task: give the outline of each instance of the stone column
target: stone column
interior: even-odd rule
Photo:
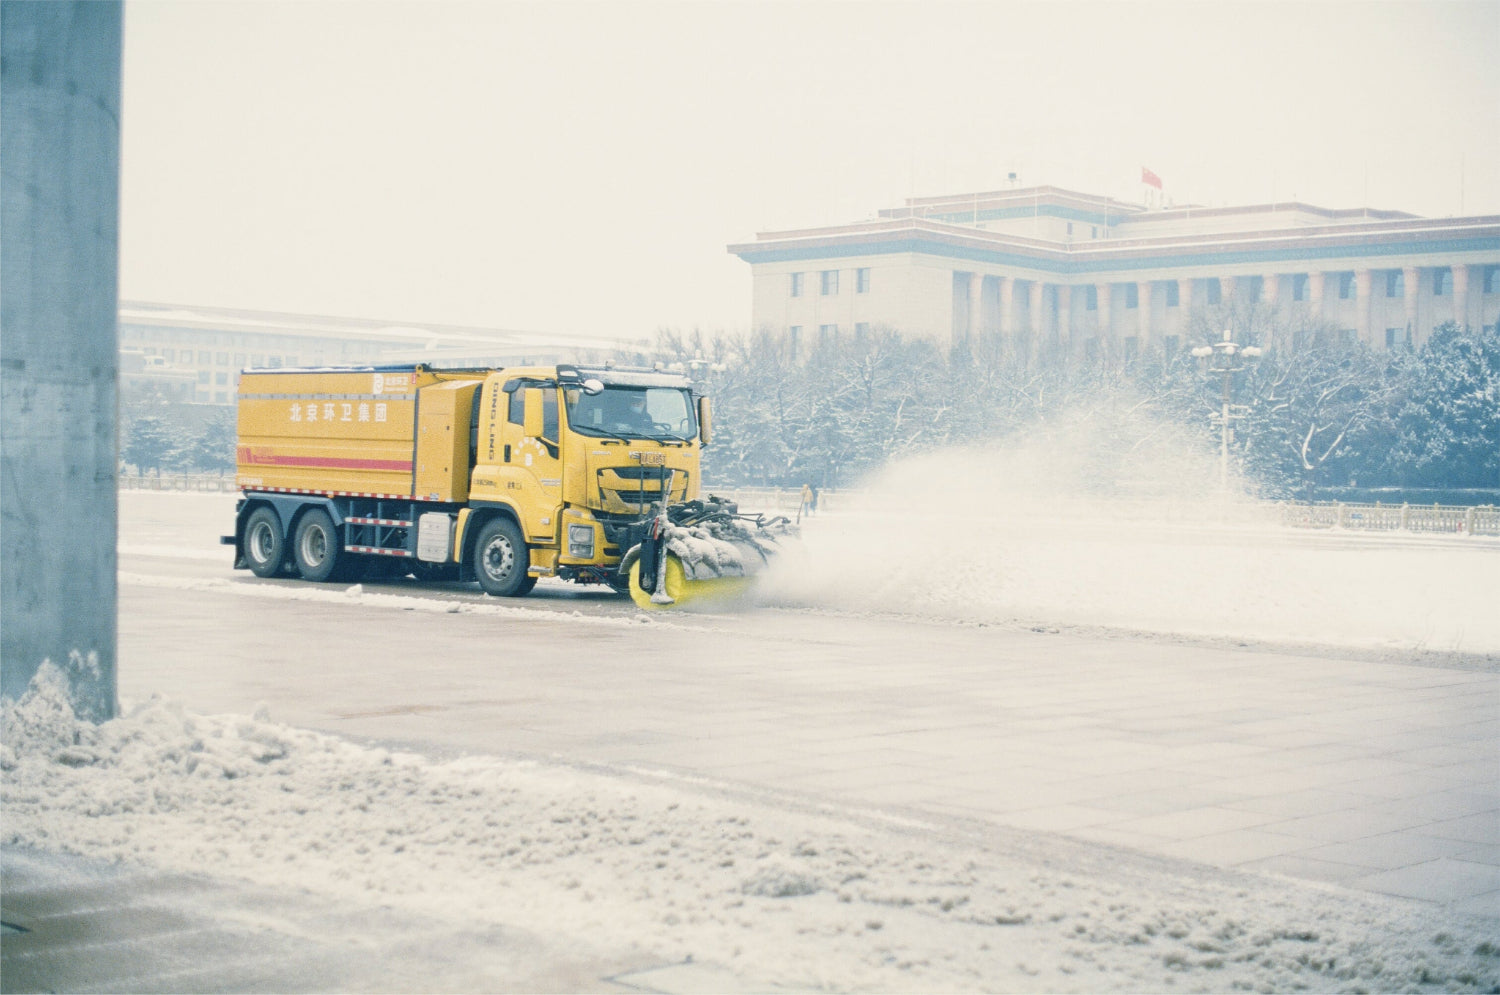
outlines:
[[[999,282],[999,314],[998,318],[999,332],[1008,348],[1014,335],[1014,299],[1015,281],[1013,277],[1002,276],[997,278]]]
[[[1220,286],[1221,305],[1227,306],[1233,303],[1234,296],[1237,278],[1234,276],[1223,276],[1218,278]]]
[[[1371,323],[1371,307],[1373,272],[1368,269],[1357,269],[1355,273],[1356,297],[1356,327],[1360,341],[1369,346],[1373,346]]]
[[[1308,283],[1308,310],[1314,322],[1322,322],[1324,312],[1325,274],[1321,271],[1307,273]]]
[[[1461,328],[1469,325],[1469,282],[1470,266],[1457,264],[1451,267],[1452,281],[1453,319]]]
[[[1111,302],[1111,292],[1112,284],[1105,282],[1096,285],[1097,301],[1096,332],[1098,357],[1101,361],[1111,359],[1114,353]]]
[[[1142,281],[1137,283],[1138,321],[1138,355],[1144,355],[1151,338],[1151,297],[1153,285],[1151,281]]]
[[[1274,273],[1262,275],[1261,302],[1273,307],[1279,303],[1280,290],[1279,275]]]
[[[1071,328],[1071,296],[1073,288],[1068,284],[1057,284],[1056,291],[1058,296],[1057,317],[1058,325],[1059,355],[1064,358],[1071,354],[1074,338]]]
[[[1179,312],[1176,327],[1177,333],[1182,336],[1186,336],[1190,327],[1194,280],[1190,278],[1183,278],[1178,280],[1179,298]]]
[[[971,345],[976,347],[981,343],[983,334],[983,295],[984,277],[982,273],[973,272],[970,279],[969,298],[970,315],[969,330]]]
[[[1407,335],[1407,341],[1410,347],[1415,348],[1428,337],[1418,331],[1418,302],[1421,288],[1420,281],[1423,270],[1417,267],[1408,266],[1403,268],[1404,306]]]
[[[0,3],[0,144],[5,154],[0,189],[0,427],[0,593],[0,696],[19,698],[46,659],[64,672],[73,711],[81,718],[103,722],[116,714],[118,305],[117,299],[122,6],[119,2],[25,3]]]
[[[1033,280],[1030,285],[1030,340],[1027,348],[1028,364],[1034,363],[1040,353],[1044,330],[1046,326],[1045,317],[1045,285],[1039,280]]]

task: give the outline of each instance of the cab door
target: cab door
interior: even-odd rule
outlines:
[[[558,396],[556,385],[520,380],[506,383],[505,417],[499,431],[498,476],[504,494],[517,508],[528,542],[552,542],[556,537],[562,502],[562,465],[559,448]],[[538,434],[532,435],[526,432],[527,407],[540,414],[532,414],[540,424]]]

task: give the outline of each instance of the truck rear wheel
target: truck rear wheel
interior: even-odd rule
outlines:
[[[475,548],[475,575],[480,585],[488,595],[503,597],[522,596],[530,591],[536,581],[528,575],[529,553],[519,528],[508,518],[495,518],[485,525],[479,534]]]
[[[285,553],[284,538],[279,518],[271,508],[262,507],[252,512],[246,523],[243,540],[243,551],[249,568],[256,576],[267,578],[275,576],[280,570]]]
[[[293,550],[299,573],[306,581],[319,582],[342,579],[339,574],[340,561],[351,559],[342,553],[342,544],[331,518],[324,510],[316,508],[305,512],[297,526]],[[345,574],[349,572],[346,565]]]

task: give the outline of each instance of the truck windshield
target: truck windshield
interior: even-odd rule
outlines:
[[[690,392],[678,388],[662,387],[640,388],[610,386],[592,396],[577,387],[565,387],[564,392],[568,421],[572,429],[586,435],[687,440],[695,436],[697,428]]]

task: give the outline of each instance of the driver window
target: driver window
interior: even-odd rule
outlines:
[[[543,438],[553,441],[558,439],[558,407],[556,390],[545,386],[542,390],[543,402]],[[516,389],[509,396],[507,420],[514,425],[524,425],[524,389]]]

